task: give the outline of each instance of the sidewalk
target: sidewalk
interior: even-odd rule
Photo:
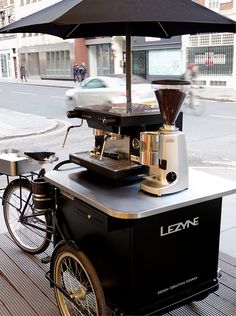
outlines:
[[[0,118],[0,140],[9,139],[9,138],[27,136],[44,133],[51,130],[56,128],[58,124],[56,120],[50,119],[43,117],[30,114],[22,113],[9,110],[1,108],[0,113],[1,111]]]
[[[198,87],[200,88],[194,88],[194,91],[197,97],[198,96],[200,99],[211,100],[226,102],[236,102],[236,89],[227,88],[223,87],[206,87],[208,88],[202,87],[204,88]]]
[[[27,82],[22,82],[20,81],[22,80],[18,79],[0,78],[0,83],[10,83],[14,84],[31,85],[39,85],[51,87],[57,87],[68,88],[73,88],[79,85],[78,82],[76,83],[75,84],[73,80],[60,80],[42,79],[39,77],[29,77],[28,79],[27,77]]]
[[[28,136],[32,135],[41,134],[57,128],[58,124],[56,120],[47,118],[42,116],[18,112],[13,111],[1,108],[0,115],[0,140],[4,140],[9,138],[18,137]],[[66,81],[48,80],[34,79],[30,79],[26,82],[21,83],[20,79],[7,79],[1,78],[0,81],[0,87],[2,83],[7,83],[27,85],[33,85],[56,86],[66,88],[70,88],[74,87],[74,82]]]

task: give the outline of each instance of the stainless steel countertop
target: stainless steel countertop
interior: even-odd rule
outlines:
[[[118,218],[129,219],[142,218],[206,201],[218,198],[236,193],[236,182],[232,181],[195,170],[190,168],[189,173],[189,189],[177,193],[159,197],[149,195],[140,190],[140,180],[129,184],[125,183],[120,184],[114,181],[104,179],[98,175],[88,173],[85,168],[77,167],[75,168],[69,168],[65,170],[47,172],[45,177],[47,181],[73,197],[83,201],[103,212],[113,217]]]

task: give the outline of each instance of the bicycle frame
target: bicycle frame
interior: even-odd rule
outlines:
[[[6,175],[7,179],[7,185],[8,185],[12,182],[17,179],[21,179],[20,180],[23,178],[24,179],[28,179],[30,176],[32,181],[34,175],[39,175],[33,172],[31,172],[31,174],[27,176],[28,175],[19,175],[19,178],[16,178],[13,180],[11,182],[8,175]],[[20,204],[19,211],[22,207],[22,200],[23,202],[22,193],[22,189],[20,184]],[[26,206],[29,204],[29,201],[32,195],[32,191],[31,193],[27,199],[26,204],[23,210],[22,215],[25,213]],[[2,197],[0,197],[5,203],[6,201],[6,200],[4,196],[4,192]],[[8,201],[6,202],[9,204],[16,209],[17,209],[13,204]],[[5,188],[4,188],[0,190],[5,190]],[[20,183],[21,185],[21,180]]]

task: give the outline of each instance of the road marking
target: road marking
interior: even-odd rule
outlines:
[[[236,117],[220,116],[221,115],[208,115],[211,117],[221,118],[225,119],[229,119],[236,120]]]
[[[49,96],[52,98],[60,99],[64,99],[64,97],[56,96]]]
[[[232,167],[224,166],[223,167],[217,166],[213,167],[215,166],[194,166],[191,168],[201,169],[205,170],[203,169],[218,170],[226,170],[227,167],[227,170],[236,170],[236,167]]]
[[[203,161],[203,163],[208,163],[213,165],[217,165],[226,166],[236,167],[236,161],[224,160],[220,161]]]
[[[17,91],[11,91],[12,93],[19,94],[29,95],[33,95],[35,96],[38,94],[33,93],[29,93]]]

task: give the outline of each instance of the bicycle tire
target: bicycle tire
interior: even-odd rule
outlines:
[[[85,254],[81,251],[76,249],[70,245],[66,244],[59,247],[53,255],[53,260],[51,264],[53,282],[58,286],[54,286],[54,290],[55,296],[60,313],[63,316],[78,316],[76,315],[85,316],[106,316],[107,312],[104,294],[101,283],[93,266]],[[68,299],[64,293],[61,290],[65,291],[69,295],[71,299]]]
[[[194,108],[193,109],[194,113],[196,116],[200,116],[204,114],[205,110],[205,105],[201,103],[201,105],[197,99],[194,104]]]
[[[33,254],[37,254],[41,253],[46,250],[50,243],[51,239],[52,233],[47,230],[52,226],[52,217],[50,213],[46,213],[42,215],[38,216],[36,211],[34,211],[32,197],[26,210],[26,216],[33,216],[28,218],[28,223],[32,223],[40,228],[48,231],[42,231],[40,229],[29,226],[25,223],[20,220],[21,210],[19,209],[20,205],[20,189],[21,193],[22,203],[21,207],[22,211],[31,190],[31,182],[27,179],[15,179],[9,183],[4,192],[3,199],[3,211],[5,223],[9,233],[12,238],[18,247],[26,252]]]
[[[205,111],[206,107],[205,107],[204,103],[200,102],[198,97],[192,93],[188,95],[187,95],[186,99],[184,103],[183,110],[186,114],[192,114],[198,116],[202,116]]]

